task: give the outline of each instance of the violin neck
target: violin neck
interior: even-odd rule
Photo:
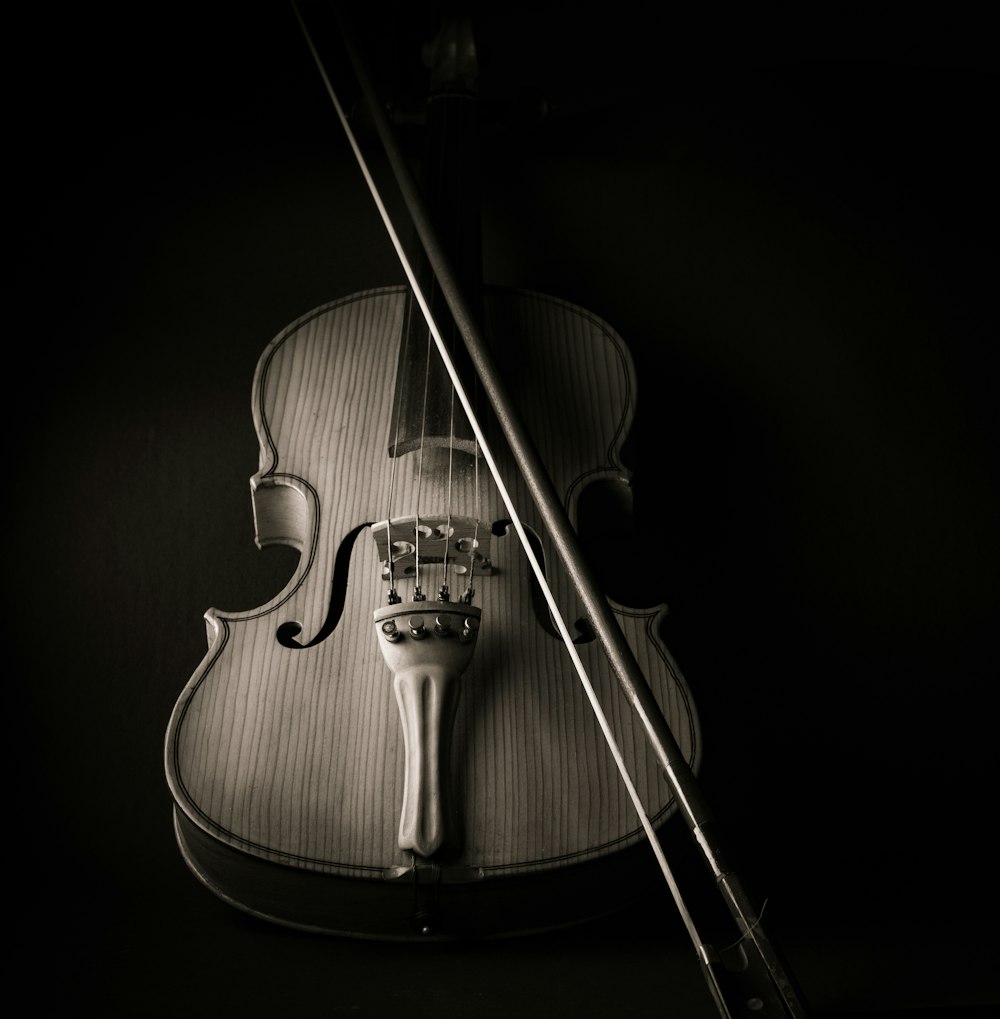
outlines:
[[[425,145],[421,178],[425,202],[441,243],[465,298],[478,310],[482,271],[481,201],[479,163],[479,113],[474,44],[461,25],[459,38],[447,47],[465,50],[462,60],[444,59],[432,68],[427,110]]]
[[[482,245],[479,146],[478,71],[472,30],[467,20],[446,20],[437,36],[425,49],[430,75],[420,179],[423,199],[439,241],[468,307],[482,320]],[[472,432],[463,415],[453,413],[451,381],[439,357],[428,354],[428,332],[424,319],[413,303],[400,353],[394,401],[395,441],[389,453],[398,456],[421,446],[447,446],[472,452],[475,447]],[[476,374],[427,259],[421,259],[417,278],[468,392],[476,389]],[[426,380],[426,385],[413,386],[414,379]]]

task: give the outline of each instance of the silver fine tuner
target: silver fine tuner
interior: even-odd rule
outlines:
[[[435,633],[439,636],[448,636],[450,633],[450,622],[448,616],[444,614],[436,616],[435,625]]]
[[[423,639],[427,636],[427,632],[422,617],[418,615],[414,615],[409,618],[408,624],[411,636],[415,639]]]
[[[394,643],[399,641],[402,636],[395,622],[390,619],[382,623],[381,629],[384,636],[389,641]]]
[[[480,626],[480,620],[473,616],[468,616],[464,621],[460,637],[460,641],[467,642],[475,638]]]

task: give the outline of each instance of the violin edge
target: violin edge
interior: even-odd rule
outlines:
[[[255,496],[263,495],[263,501],[255,509],[259,545],[274,543],[309,545],[308,533],[317,534],[315,509],[310,511],[310,499],[318,506],[322,500],[303,478],[292,472],[280,473],[276,448],[269,445],[270,437],[264,413],[263,382],[272,354],[284,341],[333,308],[346,306],[373,295],[394,297],[406,291],[401,286],[370,289],[323,305],[302,316],[279,334],[261,355],[254,393],[255,422],[262,440],[260,447],[260,470],[251,480],[251,489]],[[185,790],[174,744],[183,722],[184,716],[201,680],[211,672],[212,664],[221,653],[230,632],[229,623],[264,616],[285,602],[298,585],[295,576],[289,586],[260,608],[243,612],[232,613],[211,609],[205,615],[211,643],[208,652],[179,699],[167,735],[167,771],[179,824],[186,823],[189,836],[187,843],[213,846],[213,851],[233,854],[233,859],[281,867],[284,871],[295,864],[294,859],[283,865],[275,856],[245,854],[241,852],[238,835],[228,840],[226,829],[219,824],[227,814],[202,815],[197,799],[189,796]],[[559,309],[585,316],[587,324],[575,314],[569,315],[574,321],[560,341],[564,344],[555,354],[563,357],[562,363],[575,364],[576,345],[581,335],[617,338],[614,354],[607,354],[607,365],[618,364],[624,375],[619,381],[620,390],[630,397],[619,409],[612,424],[617,424],[614,441],[603,446],[606,458],[602,464],[599,456],[589,463],[598,465],[580,473],[576,466],[565,477],[574,481],[566,485],[570,492],[566,501],[573,503],[577,491],[596,479],[627,481],[616,455],[631,418],[631,398],[636,390],[634,372],[627,351],[613,329],[599,317],[567,301],[532,291],[507,288],[490,288],[494,292],[502,291],[528,300],[530,315],[543,318],[558,313]],[[655,640],[656,652],[667,666],[674,682],[680,681],[680,695],[688,707],[691,744],[700,753],[700,738],[691,693],[669,656],[661,640]],[[655,631],[654,622],[661,617],[661,608],[635,610],[621,607],[639,629]],[[355,879],[319,860],[319,867],[313,867],[314,860],[310,857],[306,866],[296,868],[294,873],[309,872],[322,878]],[[603,845],[602,850],[614,849],[613,855],[644,840],[641,831],[622,828],[627,835],[615,840],[615,846]],[[558,866],[562,869],[583,866],[599,855],[595,852],[594,857],[584,856],[567,864],[564,858],[550,866],[539,867],[538,874],[547,874]],[[222,884],[208,876],[210,870],[199,864],[195,871],[209,887],[220,889],[221,897],[232,899]],[[589,909],[569,921],[546,922],[543,927],[573,925],[594,915]],[[305,553],[300,560],[296,576],[300,578],[310,571]],[[657,824],[673,812],[672,806],[656,813]],[[246,911],[269,917],[268,909],[253,906]],[[369,888],[388,880],[381,872],[375,882],[365,881]],[[493,873],[490,880],[504,880],[511,875]],[[220,840],[212,831],[213,824],[219,828]],[[323,555],[322,561],[333,560],[331,555]],[[309,922],[295,923],[299,926],[310,927]],[[281,541],[291,533],[293,541]],[[482,874],[491,869],[487,866],[476,874]],[[451,868],[452,877],[461,868]],[[207,850],[199,856],[213,856]],[[541,390],[542,399],[549,394]],[[602,435],[610,434],[599,428]],[[250,902],[255,903],[252,892]]]
[[[356,878],[299,869],[245,854],[210,837],[175,804],[173,814],[175,836],[183,861],[202,886],[228,906],[264,922],[312,934],[385,942],[441,942],[491,940],[569,929],[622,911],[661,882],[652,855],[642,840],[622,852],[631,856],[628,867],[621,867],[621,854],[584,861],[560,869],[560,881],[552,882],[548,871],[492,876],[476,868],[446,868],[424,863],[359,882]]]

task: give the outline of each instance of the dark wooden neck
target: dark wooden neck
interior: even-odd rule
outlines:
[[[481,311],[482,267],[481,210],[478,167],[479,127],[475,47],[468,21],[448,21],[424,53],[431,70],[421,180],[423,198],[440,243],[466,301],[477,314]],[[393,427],[389,455],[398,456],[424,446],[452,446],[472,453],[475,448],[472,433],[461,407],[452,400],[452,383],[431,340],[422,312],[411,297],[396,378]],[[475,376],[447,305],[425,259],[416,274],[464,383],[472,388]]]

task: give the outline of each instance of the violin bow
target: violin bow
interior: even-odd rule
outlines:
[[[542,569],[533,551],[435,318],[352,128],[296,1],[291,0],[294,13],[336,113],[470,424],[614,758],[693,945],[709,990],[722,1017],[732,1019],[745,1011],[776,1019],[806,1019],[808,1012],[739,877],[727,861],[716,833],[713,816],[609,605],[587,565],[576,534],[533,443],[503,385],[478,326],[461,291],[376,91],[347,17],[338,4],[334,8],[345,49],[414,228],[492,408],[566,570],[621,687],[633,709],[739,932],[738,941],[724,949],[707,944],[700,936],[664,854]]]

